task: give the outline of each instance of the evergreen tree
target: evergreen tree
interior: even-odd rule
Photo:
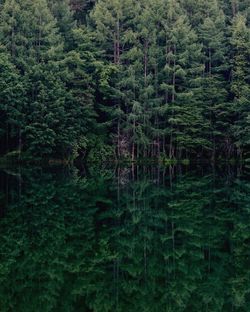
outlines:
[[[233,51],[233,61],[232,84],[232,91],[234,95],[234,103],[235,123],[232,128],[234,134],[235,140],[236,145],[240,156],[245,152],[249,152],[250,142],[250,72],[250,30],[246,25],[246,21],[245,17],[241,15],[237,15],[234,20],[232,28],[232,38],[231,43]]]
[[[79,25],[86,23],[88,19],[88,16],[90,12],[93,8],[97,0],[70,0],[70,2],[71,8],[74,13],[74,16],[77,21]]]
[[[31,156],[64,158],[71,159],[79,155],[92,159],[103,159],[108,156],[120,158],[160,158],[208,157],[213,159],[238,157],[246,154],[249,148],[249,14],[248,0],[184,0],[122,0],[85,0],[11,0],[0,2],[0,39],[2,58],[2,97],[1,114],[6,120],[1,120],[2,153],[19,149]],[[9,99],[14,89],[15,80],[19,99],[13,95],[12,104]],[[9,95],[3,90],[6,83]]]
[[[225,17],[216,0],[210,4],[210,13],[209,17],[204,17],[204,19],[198,30],[200,40],[203,45],[203,56],[204,68],[202,84],[202,101],[205,107],[205,116],[209,123],[209,131],[207,134],[207,138],[210,142],[211,154],[214,160],[216,156],[216,150],[227,156],[232,156],[233,150],[233,143],[231,139],[230,127],[231,121],[231,112],[232,108],[229,104],[228,92],[226,84],[226,79],[229,71],[227,42],[225,36]]]
[[[0,51],[0,99],[1,97],[0,106],[0,128],[1,154],[4,154],[10,151],[18,149],[19,157],[22,147],[22,133],[24,129],[25,97],[25,89],[22,82],[21,77],[19,73],[13,64],[11,64],[9,55],[4,51]]]
[[[63,115],[64,105],[63,83],[60,79],[60,69],[57,63],[62,51],[62,41],[57,32],[56,23],[49,10],[45,0],[29,1],[31,0],[19,1],[14,0],[10,2],[6,2],[1,13],[1,26],[0,24],[1,41],[11,53],[12,60],[20,71],[27,90],[28,98],[28,102],[26,106],[25,116],[24,135],[27,139],[26,144],[24,148],[34,155],[44,156],[51,154],[56,145],[56,140],[60,141],[60,135],[66,131],[62,129],[64,114]]]
[[[72,30],[75,26],[75,22],[73,18],[73,14],[70,7],[70,3],[69,0],[48,0],[48,5],[54,17],[56,18],[57,22],[57,27],[60,33],[64,38],[65,46],[65,48],[70,49],[72,45]]]
[[[188,152],[198,151],[198,147],[202,148],[207,146],[207,142],[203,137],[203,130],[207,127],[206,122],[203,117],[203,108],[199,99],[201,79],[200,78],[202,69],[201,62],[201,48],[197,36],[191,27],[184,13],[176,2],[169,0],[167,6],[167,15],[162,20],[164,28],[165,46],[165,62],[162,80],[161,88],[165,93],[165,101],[167,116],[167,123],[165,127],[167,130],[167,141],[169,158],[177,157],[181,157],[183,151]]]

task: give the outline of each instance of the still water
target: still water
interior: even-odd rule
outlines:
[[[95,311],[99,312],[114,311],[134,311],[138,312],[151,311],[185,311],[190,312],[213,311],[250,311],[250,185],[248,169],[225,166],[216,168],[197,166],[193,168],[187,167],[149,167],[101,168],[94,167],[85,169],[67,168],[25,168],[0,170],[0,312]]]

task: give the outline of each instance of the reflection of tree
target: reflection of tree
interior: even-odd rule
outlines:
[[[39,171],[23,172],[22,177],[21,194],[13,181],[9,191],[13,194],[4,217],[0,221],[0,301],[1,311],[171,311],[247,311],[249,304],[250,277],[248,269],[250,232],[250,211],[249,203],[250,185],[242,178],[235,178],[232,173],[222,177],[218,174],[185,173],[179,168],[168,170],[157,168],[134,168],[133,172],[125,168],[118,168],[116,178],[113,170],[88,170],[91,174],[80,178],[76,173]]]

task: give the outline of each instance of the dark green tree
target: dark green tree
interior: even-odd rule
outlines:
[[[231,87],[234,95],[234,106],[235,122],[232,128],[233,134],[234,132],[235,141],[238,151],[238,155],[242,157],[243,153],[249,152],[250,140],[250,95],[250,67],[249,63],[250,57],[250,31],[246,24],[246,20],[244,16],[240,15],[237,15],[233,22],[232,31],[232,37],[231,44],[233,51],[233,62],[232,83]]]
[[[1,124],[0,128],[1,154],[4,154],[10,151],[18,151],[20,157],[22,146],[22,133],[24,129],[25,100],[25,88],[22,82],[21,76],[15,66],[11,63],[9,54],[4,51],[0,51],[0,99],[1,97],[0,106],[0,118]]]

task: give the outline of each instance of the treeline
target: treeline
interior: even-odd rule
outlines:
[[[159,159],[209,158],[214,159],[249,158],[250,134],[250,10],[249,0],[98,0],[5,0],[0,3],[0,154],[31,158],[47,158],[74,159],[78,157],[91,160],[154,158]]]

